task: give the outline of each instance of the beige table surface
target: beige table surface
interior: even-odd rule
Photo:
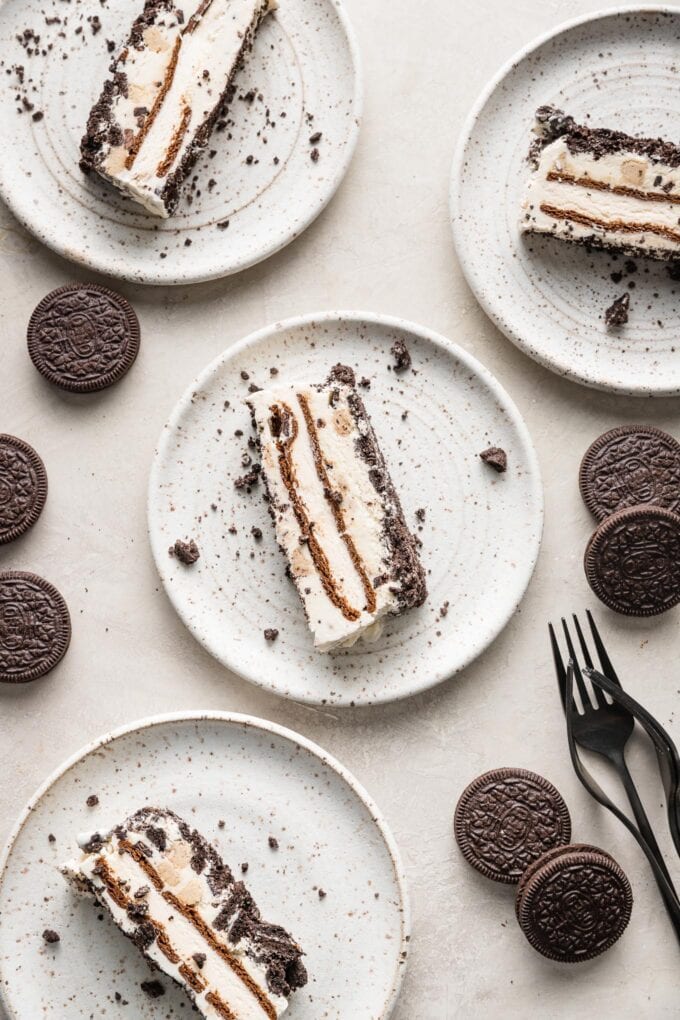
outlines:
[[[645,420],[680,433],[680,400],[644,401],[605,395],[562,381],[523,356],[487,320],[464,281],[452,245],[448,205],[449,174],[454,144],[470,104],[497,67],[534,36],[591,7],[580,0],[428,0],[346,0],[363,53],[366,85],[365,120],[354,164],[332,205],[296,243],[264,264],[229,280],[174,290],[119,285],[139,312],[144,337],[138,363],[124,382],[96,399],[69,399],[43,384],[26,355],[24,330],[32,308],[49,289],[75,279],[91,279],[35,242],[0,208],[0,312],[2,319],[0,428],[32,440],[47,463],[51,490],[41,522],[26,538],[0,550],[0,569],[25,567],[56,582],[70,605],[75,636],[66,660],[46,681],[0,692],[0,830],[5,834],[34,788],[67,756],[110,728],[165,710],[207,708],[251,713],[293,728],[324,746],[350,768],[380,804],[401,848],[411,886],[415,938],[396,1020],[433,1020],[535,1017],[623,1018],[677,1016],[680,955],[644,861],[631,838],[587,797],[571,771],[546,640],[547,618],[592,604],[580,562],[591,523],[575,488],[578,462],[589,441],[610,425]],[[540,457],[547,495],[543,551],[527,596],[510,626],[473,666],[436,691],[395,706],[350,712],[317,710],[278,700],[224,671],[186,632],[159,586],[147,543],[144,493],[154,445],[171,408],[193,376],[218,353],[244,335],[281,317],[332,308],[356,308],[402,316],[436,329],[479,357],[505,386],[526,418]],[[459,791],[479,772],[505,763],[533,768],[556,782],[571,807],[575,838],[599,843],[615,854],[631,879],[637,899],[629,932],[617,947],[599,960],[576,968],[548,963],[532,951],[515,925],[511,891],[480,879],[462,860],[453,843],[451,817]],[[678,611],[653,622],[627,622],[603,611],[600,617],[630,686],[680,739],[674,716],[678,693]],[[662,798],[652,759],[638,749],[654,819],[663,827]]]

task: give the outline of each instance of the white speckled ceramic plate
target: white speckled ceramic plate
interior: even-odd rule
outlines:
[[[172,284],[196,282],[237,272],[275,253],[302,232],[329,202],[347,169],[357,139],[361,108],[361,85],[357,48],[340,0],[283,0],[278,11],[264,20],[247,63],[237,79],[237,98],[255,90],[254,101],[236,98],[230,107],[228,128],[215,132],[209,148],[215,152],[198,162],[195,194],[185,195],[175,216],[167,222],[150,215],[95,177],[86,178],[78,168],[79,145],[90,107],[100,92],[111,58],[106,41],[122,44],[143,0],[121,0],[103,5],[94,0],[5,0],[0,7],[0,127],[4,139],[0,151],[0,194],[21,222],[45,243],[70,260],[112,276],[143,283]],[[318,162],[312,161],[310,136],[321,131]],[[37,47],[32,39],[16,40],[27,29],[41,36]],[[24,68],[22,85],[14,69],[18,64]],[[33,108],[22,111],[24,98]]]
[[[538,465],[527,430],[514,404],[490,373],[466,352],[424,328],[395,319],[358,313],[329,313],[277,323],[237,344],[212,363],[181,398],[162,434],[149,482],[149,525],[153,554],[166,591],[185,624],[215,657],[242,676],[281,695],[306,702],[338,705],[369,704],[394,700],[428,688],[464,667],[494,639],[515,611],[533,572],[542,533],[542,491]],[[336,362],[348,364],[370,380],[370,390],[362,391],[411,527],[419,531],[430,596],[424,607],[388,621],[380,640],[330,654],[316,653],[296,591],[288,580],[260,485],[249,495],[234,488],[234,480],[245,472],[241,462],[251,430],[245,401],[249,384],[266,385],[272,368],[278,369],[277,382],[322,381]],[[167,553],[176,538],[195,538],[202,556],[188,569]],[[412,353],[414,371],[397,375],[389,369],[394,339],[403,339]],[[480,451],[497,444],[508,451],[509,471],[501,476],[479,460]],[[281,632],[274,644],[264,641],[263,629],[276,628]],[[415,513],[423,507],[426,520],[419,527]],[[263,541],[254,541],[252,527],[263,530]]]
[[[561,375],[596,388],[632,394],[674,395],[680,393],[680,284],[672,282],[663,264],[638,259],[633,262],[547,238],[519,237],[520,202],[529,169],[526,163],[534,112],[539,105],[553,104],[591,125],[677,140],[680,136],[680,9],[655,6],[600,12],[564,25],[529,45],[501,70],[479,98],[464,128],[454,162],[451,193],[455,245],[470,287],[497,326],[527,354]],[[620,331],[606,332],[604,310],[631,285],[630,323]]]
[[[399,853],[378,809],[354,778],[322,749],[290,730],[247,716],[218,713],[178,714],[143,720],[99,739],[65,763],[37,792],[21,816],[0,867],[0,996],[12,1020],[82,1020],[97,1017],[145,1020],[179,1018],[191,1012],[185,995],[168,979],[162,979],[166,995],[152,1002],[140,988],[150,971],[140,954],[91,901],[75,896],[56,869],[61,861],[74,854],[77,833],[114,824],[142,805],[168,806],[198,828],[237,871],[241,862],[248,861],[247,884],[266,917],[287,927],[305,949],[310,983],[290,1000],[289,1020],[385,1020],[392,1011],[405,970],[410,928],[407,896]],[[58,946],[45,945],[40,934],[46,928],[56,929],[62,938]],[[85,799],[96,792],[100,804],[88,809]],[[278,852],[267,845],[270,834],[279,840]]]

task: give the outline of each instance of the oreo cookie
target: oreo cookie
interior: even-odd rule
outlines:
[[[680,517],[666,509],[653,506],[638,506],[617,512],[600,524],[591,538],[585,551],[584,566],[587,580],[597,597],[612,610],[625,615],[645,617],[660,614],[680,603]]]
[[[31,446],[19,438],[6,434],[0,434],[0,544],[6,544],[21,536],[36,523],[45,505],[48,489],[47,476],[43,461]]]
[[[28,350],[35,367],[49,382],[71,392],[82,393],[101,390],[115,383],[125,375],[136,359],[140,342],[139,322],[133,308],[124,297],[104,287],[93,284],[75,284],[61,287],[51,292],[38,304],[31,317],[28,328]]]
[[[70,615],[64,599],[54,586],[35,574],[18,571],[0,572],[0,683],[25,683],[43,676],[55,667],[67,651],[71,636]]]
[[[454,832],[459,848],[470,865],[490,879],[507,884],[517,883],[528,866],[550,849],[569,842],[571,831],[569,812],[561,796],[554,786],[541,776],[523,769],[503,768],[481,775],[467,787],[459,799],[454,816]]]
[[[609,949],[622,935],[630,920],[633,902],[631,887],[626,875],[614,860],[600,851],[592,852],[567,848],[567,852],[559,854],[537,867],[520,891],[517,913],[519,924],[528,941],[542,955],[555,961],[571,963],[589,960]]]
[[[647,504],[659,506],[680,514],[680,443],[667,433],[655,427],[634,425],[615,428],[602,435],[590,446],[582,461],[579,474],[579,486],[585,504],[597,519],[601,521],[622,509]]]

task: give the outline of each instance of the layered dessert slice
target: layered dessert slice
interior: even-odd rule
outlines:
[[[357,392],[353,369],[337,364],[323,385],[279,386],[253,393],[248,401],[258,433],[264,478],[278,541],[288,560],[290,573],[301,598],[316,647],[321,651],[354,644],[359,638],[377,638],[386,614],[399,614],[424,602],[427,593],[424,570],[419,560],[416,538],[408,530],[400,503],[362,399]]]
[[[96,833],[79,838],[81,857],[63,866],[62,871],[77,890],[93,895],[150,962],[185,988],[201,1016],[217,1020],[275,1020],[285,1011],[289,995],[308,981],[300,947],[282,927],[264,921],[243,882],[237,881],[211,845],[172,811],[146,807],[107,834]]]
[[[208,142],[215,123],[231,97],[234,77],[264,16],[276,6],[276,0],[191,0],[181,4],[172,0],[147,0],[143,11],[134,23],[127,41],[110,68],[110,76],[90,114],[81,146],[81,169],[96,172],[156,216],[168,217],[176,210],[182,184]]]
[[[581,125],[555,107],[540,107],[536,114],[536,137],[529,154],[532,170],[523,204],[521,228],[524,232],[549,234],[561,239],[656,259],[673,260],[680,256],[680,147],[660,139],[638,138],[618,131]]]

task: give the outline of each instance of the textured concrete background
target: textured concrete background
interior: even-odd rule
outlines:
[[[0,691],[0,829],[6,833],[29,795],[51,770],[86,742],[115,726],[164,710],[209,708],[253,713],[295,729],[326,747],[354,772],[381,805],[402,850],[411,884],[416,939],[396,1020],[434,1020],[536,1017],[657,1017],[677,1013],[678,949],[642,856],[629,836],[588,798],[571,771],[546,641],[547,619],[592,604],[580,563],[591,523],[577,493],[576,476],[580,456],[592,438],[611,425],[645,420],[680,434],[680,400],[644,401],[595,393],[560,380],[524,357],[488,322],[464,282],[453,251],[448,210],[448,179],[455,140],[472,101],[500,64],[535,35],[590,7],[589,3],[528,0],[430,0],[426,7],[409,0],[374,3],[346,0],[364,56],[367,111],[357,154],[347,179],[329,209],[295,244],[263,265],[229,280],[189,288],[157,289],[120,285],[139,313],[144,336],[138,363],[123,383],[98,397],[71,399],[42,383],[25,353],[25,327],[33,306],[52,287],[87,276],[40,247],[0,209],[2,352],[0,364],[0,428],[34,442],[47,464],[51,493],[40,524],[24,539],[0,550],[0,568],[32,569],[56,582],[70,605],[75,630],[64,664],[42,683]],[[546,488],[546,524],[543,550],[530,591],[511,625],[476,664],[437,691],[397,706],[352,712],[320,711],[283,702],[228,674],[204,652],[179,622],[159,586],[146,540],[145,495],[149,464],[165,417],[192,377],[230,343],[276,319],[310,311],[350,307],[394,314],[429,325],[471,351],[497,375],[526,418],[539,454]],[[509,764],[534,768],[558,784],[572,811],[575,838],[602,844],[618,858],[633,882],[636,904],[629,933],[601,960],[576,968],[550,964],[529,949],[514,922],[512,892],[482,880],[458,857],[450,831],[453,807],[464,784],[484,769]],[[673,730],[677,692],[677,612],[653,622],[626,622],[602,611],[599,615],[627,685]],[[641,745],[636,755],[653,819],[665,830],[653,757]]]

